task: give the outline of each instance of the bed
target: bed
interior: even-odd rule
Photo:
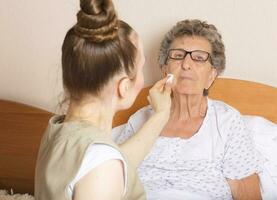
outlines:
[[[26,193],[33,194],[34,190],[34,178],[35,164],[41,137],[47,125],[49,118],[54,114],[44,110],[30,106],[5,100],[0,100],[0,189],[10,190],[12,188],[15,193]],[[248,81],[224,78],[218,78],[213,85],[209,93],[210,98],[222,100],[236,108],[243,114],[252,115],[259,115],[273,122],[277,123],[277,88],[272,87],[267,85]],[[147,87],[142,90],[131,108],[117,113],[113,122],[113,126],[117,126],[127,122],[130,115],[143,106],[148,105],[147,98],[149,87]]]

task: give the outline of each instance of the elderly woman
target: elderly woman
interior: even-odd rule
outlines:
[[[159,62],[164,75],[169,73],[174,75],[171,114],[158,139],[150,152],[139,167],[139,174],[147,193],[148,199],[183,199],[187,197],[192,199],[261,199],[258,175],[262,161],[254,147],[252,138],[245,126],[240,113],[235,109],[223,102],[212,100],[207,97],[208,91],[216,78],[225,68],[225,48],[220,34],[215,26],[199,20],[184,20],[176,24],[166,35],[162,42],[159,55]],[[117,140],[120,143],[137,131],[153,112],[149,106],[140,110],[131,117],[123,132]],[[187,192],[196,196],[187,196]]]

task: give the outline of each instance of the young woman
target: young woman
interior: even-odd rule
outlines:
[[[130,107],[143,86],[143,73],[144,57],[141,42],[136,32],[125,22],[118,20],[112,2],[108,0],[81,0],[80,4],[81,8],[77,15],[78,22],[66,34],[62,49],[62,64],[64,88],[69,97],[70,102],[68,110],[65,116],[55,116],[50,119],[48,127],[42,140],[38,157],[35,178],[35,198],[39,200],[60,200],[71,199],[86,200],[115,200],[119,199],[138,200],[145,199],[144,191],[136,175],[136,168],[146,155],[168,119],[170,110],[171,100],[170,96],[171,90],[170,85],[166,83],[166,79],[157,82],[151,90],[149,95],[151,104],[155,111],[152,116],[136,135],[119,147],[111,139],[112,120],[115,113],[119,110]]]

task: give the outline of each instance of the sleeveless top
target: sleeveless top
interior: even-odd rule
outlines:
[[[107,134],[97,128],[86,122],[82,121],[63,122],[63,116],[55,116],[50,119],[49,124],[43,137],[41,143],[37,160],[35,179],[35,198],[38,200],[71,200],[72,198],[68,195],[67,188],[76,175],[81,165],[87,149],[91,144],[106,144],[120,151],[119,147],[107,135]],[[144,200],[146,199],[143,187],[136,173],[136,169],[131,164],[124,156],[127,166],[127,185],[126,192],[122,199],[125,200]]]

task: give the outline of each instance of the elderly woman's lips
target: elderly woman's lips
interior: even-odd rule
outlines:
[[[188,76],[181,76],[178,78],[182,79],[189,80],[194,80],[192,77]]]

